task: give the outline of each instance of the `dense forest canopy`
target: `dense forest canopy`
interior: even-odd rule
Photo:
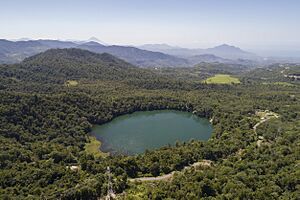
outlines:
[[[96,54],[88,51],[75,49],[53,49],[24,60],[21,64],[7,65],[0,65],[0,186],[0,199],[95,199],[106,195],[108,186],[107,166],[111,168],[113,188],[121,199],[259,199],[297,199],[300,195],[300,136],[300,85],[298,80],[285,76],[299,72],[299,65],[274,65],[267,68],[242,70],[240,66],[230,66],[214,64],[200,64],[194,68],[182,69],[140,69],[109,54]],[[189,142],[175,144],[134,156],[117,155],[104,157],[87,153],[84,145],[90,141],[89,133],[93,124],[103,124],[120,115],[137,111],[171,109],[193,112],[199,116],[211,119],[214,129],[212,138],[206,142],[193,140]],[[205,84],[202,80],[219,73],[233,75],[240,80],[241,84]],[[133,178],[167,174],[173,171],[177,171],[171,181],[137,182],[128,181]],[[183,169],[187,166],[202,160],[208,160],[212,162],[211,166]],[[195,72],[199,74],[195,77],[191,78]]]

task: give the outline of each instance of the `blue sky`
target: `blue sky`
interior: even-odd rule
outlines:
[[[94,36],[107,43],[114,44],[124,44],[137,45],[147,43],[165,43],[188,47],[206,47],[226,43],[249,49],[273,49],[280,48],[291,49],[300,47],[300,1],[296,0],[179,0],[56,0],[47,1],[38,0],[9,0],[0,2],[0,38],[13,39],[26,37],[31,38],[72,39],[87,39]]]

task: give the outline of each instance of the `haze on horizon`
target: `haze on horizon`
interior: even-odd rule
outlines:
[[[0,23],[1,29],[0,38],[9,39],[29,38],[34,39],[65,39],[85,40],[93,36],[109,44],[135,45],[164,43],[179,46],[193,48],[204,48],[219,45],[224,43],[267,54],[282,52],[299,52],[300,44],[300,28],[299,24],[300,14],[300,2],[296,0],[268,0],[264,1],[256,0],[249,1],[231,0],[224,1],[214,0],[208,0],[204,1],[194,0],[177,1],[173,0],[154,0],[150,1],[130,0],[67,0],[63,1],[59,0],[46,1],[30,0],[24,1],[20,0],[0,1]]]

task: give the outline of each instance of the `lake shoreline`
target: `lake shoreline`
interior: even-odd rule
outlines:
[[[89,138],[89,142],[86,143],[84,148],[86,153],[91,154],[97,157],[105,157],[109,156],[109,152],[105,152],[101,151],[101,148],[102,142],[95,137],[96,136],[90,135],[87,137]]]

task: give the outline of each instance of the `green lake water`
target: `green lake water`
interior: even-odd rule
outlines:
[[[125,115],[118,117],[107,123],[102,125],[97,125],[93,127],[92,133],[96,138],[102,142],[101,150],[105,152],[131,154],[143,153],[147,148],[149,150],[165,146],[169,144],[174,145],[178,141],[188,141],[192,139],[205,141],[209,139],[213,130],[212,126],[207,119],[198,117],[192,113],[176,111],[165,110],[161,111],[150,111],[136,112],[132,114]]]

